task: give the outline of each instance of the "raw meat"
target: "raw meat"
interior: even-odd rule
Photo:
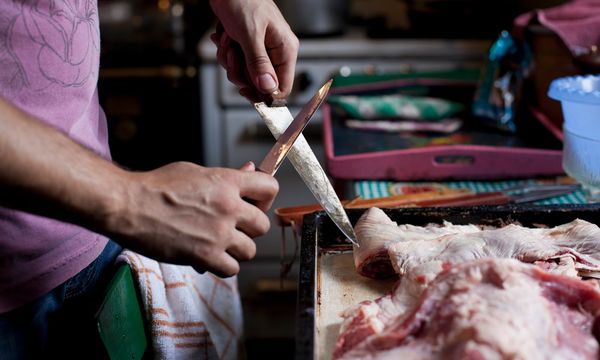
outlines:
[[[388,247],[397,242],[409,241],[421,239],[434,239],[440,236],[450,234],[479,232],[481,228],[473,225],[454,225],[446,222],[442,225],[432,224],[425,227],[409,225],[399,225],[392,221],[380,208],[371,208],[364,213],[355,226],[355,231],[360,247],[354,246],[355,265],[359,274],[373,278],[386,278],[396,275],[388,254]]]
[[[431,239],[413,239],[409,241],[398,241],[388,246],[388,254],[395,271],[401,276],[408,272],[424,277],[425,282],[432,280],[443,268],[473,260],[485,258],[513,258],[529,263],[536,263],[550,271],[572,276],[588,276],[597,275],[600,271],[600,229],[597,225],[581,220],[577,220],[552,228],[529,228],[516,225],[508,225],[501,228],[482,230],[474,233],[462,234],[450,234]],[[415,269],[422,264],[429,265],[424,269]]]
[[[408,225],[397,225],[380,209],[370,208],[356,224],[355,229],[360,247],[355,247],[354,252],[355,266],[361,275],[374,278],[385,278],[397,274],[401,276],[416,265],[429,263],[430,272],[421,274],[431,280],[444,266],[476,259],[490,257],[515,258],[525,262],[536,263],[556,273],[585,276],[600,276],[600,228],[596,225],[582,220],[578,220],[552,228],[527,228],[515,224],[496,229],[484,228],[472,225],[456,225],[446,222],[442,225],[433,224],[423,227]]]
[[[407,225],[398,226],[380,209],[372,208],[363,215],[355,227],[361,248],[355,248],[355,264],[359,273],[376,278],[397,274],[400,280],[388,295],[376,300],[364,302],[342,313],[343,321],[336,346],[335,356],[339,357],[363,344],[366,340],[386,333],[392,323],[398,323],[407,319],[413,309],[421,303],[423,294],[433,282],[437,282],[439,273],[449,273],[462,264],[468,265],[486,258],[512,258],[537,265],[538,269],[558,275],[566,275],[590,289],[598,289],[597,281],[586,283],[578,278],[583,277],[597,277],[600,273],[600,229],[597,225],[580,220],[552,228],[526,228],[515,224],[493,229],[469,225],[454,225],[447,223],[422,227]],[[404,354],[404,350],[393,350],[393,356]]]
[[[378,324],[380,331],[369,335],[349,346],[344,341],[353,339],[342,333],[334,354],[335,359],[596,359],[600,356],[598,340],[598,320],[600,313],[600,293],[592,286],[576,278],[551,274],[533,265],[525,264],[513,259],[485,259],[451,267],[440,274],[408,309],[395,315],[389,314],[385,322]],[[398,299],[391,295],[370,304],[374,312],[395,311],[394,304]]]

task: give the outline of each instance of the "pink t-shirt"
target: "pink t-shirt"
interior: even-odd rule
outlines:
[[[109,159],[106,119],[99,105],[97,91],[100,45],[97,5],[96,0],[4,0],[0,2],[0,95],[20,108],[63,132],[78,142]],[[101,252],[107,242],[106,238],[80,227],[0,207],[0,313],[12,310],[37,298],[76,274],[93,261]]]

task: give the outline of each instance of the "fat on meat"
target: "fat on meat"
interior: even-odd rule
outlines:
[[[516,258],[522,261],[535,263],[553,272],[577,276],[600,277],[600,228],[596,225],[582,220],[578,220],[552,228],[530,228],[513,224],[498,228],[486,228],[474,225],[456,225],[445,221],[442,225],[431,224],[424,227],[409,225],[396,225],[381,209],[371,208],[364,213],[356,224],[355,229],[360,247],[354,247],[354,261],[358,274],[373,278],[382,278],[405,274],[410,268],[423,263],[431,263],[430,267],[437,267],[432,273],[422,274],[431,280],[444,266],[480,258],[493,257]]]
[[[484,258],[513,258],[528,263],[534,263],[552,272],[573,276],[596,276],[600,271],[600,228],[596,225],[580,219],[552,228],[529,228],[513,224],[494,229],[485,229],[474,233],[448,234],[432,239],[416,239],[394,242],[388,246],[388,255],[395,270],[400,276],[410,272],[415,276],[423,277],[422,281],[429,282],[442,270],[453,265]],[[428,264],[426,268],[416,269],[423,264]]]
[[[393,221],[379,208],[369,208],[361,217],[354,227],[359,246],[355,246],[353,250],[355,265],[358,273],[364,276],[379,279],[395,276],[396,273],[388,255],[388,247],[397,242],[434,239],[442,235],[479,232],[481,228],[474,225],[455,225],[445,221],[442,225],[436,224],[430,224],[424,227],[407,224],[399,225]]]
[[[598,359],[600,355],[598,340],[600,308],[600,292],[594,287],[576,278],[549,273],[534,265],[526,264],[514,259],[482,259],[451,267],[443,271],[429,285],[406,311],[389,317],[384,323],[379,324],[381,330],[366,336],[350,346],[338,340],[333,359],[566,359]],[[398,300],[391,294],[379,300],[380,307],[388,306]]]

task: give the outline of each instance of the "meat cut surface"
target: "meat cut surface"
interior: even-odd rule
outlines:
[[[597,321],[600,315],[600,293],[592,286],[575,278],[548,273],[536,266],[509,259],[487,259],[474,261],[445,270],[430,284],[417,301],[406,311],[388,319],[379,332],[366,337],[363,341],[347,349],[339,343],[333,358],[342,359],[598,359],[600,353],[597,339],[598,325]],[[395,301],[391,294],[386,301]]]

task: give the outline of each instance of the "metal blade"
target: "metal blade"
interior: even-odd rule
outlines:
[[[502,190],[502,192],[512,195],[517,195],[542,191],[552,191],[557,190],[574,191],[579,189],[582,187],[578,184],[524,184],[526,185],[520,184]]]
[[[292,147],[294,143],[324,100],[332,83],[333,79],[323,85],[311,99],[301,110],[284,132],[277,140],[275,144],[261,162],[257,169],[270,175],[274,175]]]
[[[294,167],[316,199],[332,220],[340,230],[352,243],[357,244],[357,239],[352,225],[349,220],[345,211],[327,176],[303,135],[300,135],[289,154],[289,159]],[[255,107],[269,128],[273,135],[277,138],[283,131],[291,120],[292,116],[286,107],[269,107],[262,103],[256,103]]]
[[[563,188],[565,189],[560,189],[540,191],[532,191],[516,195],[509,195],[509,199],[510,197],[513,203],[523,203],[541,200],[551,198],[568,194],[573,192],[577,190],[577,188]]]

